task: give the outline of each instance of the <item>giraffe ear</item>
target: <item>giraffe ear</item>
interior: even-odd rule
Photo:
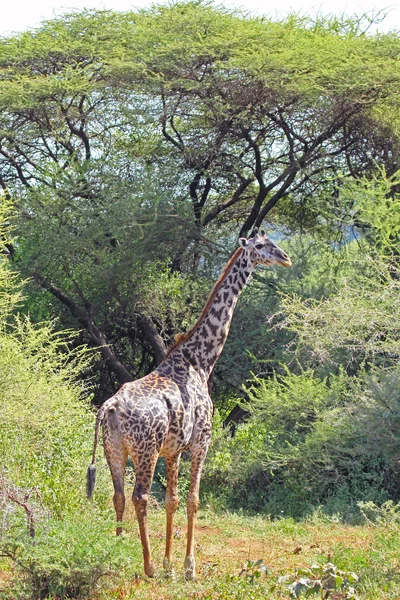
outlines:
[[[248,240],[245,238],[239,238],[239,243],[241,247],[246,247],[248,244]]]

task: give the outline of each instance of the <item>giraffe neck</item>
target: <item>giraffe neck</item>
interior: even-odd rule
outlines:
[[[222,351],[229,332],[231,322],[238,298],[250,277],[254,265],[248,252],[239,249],[228,263],[221,277],[215,286],[199,319],[193,328],[183,336],[183,341],[176,346],[176,351],[180,352],[194,367],[203,370],[206,377],[210,375],[216,362]]]

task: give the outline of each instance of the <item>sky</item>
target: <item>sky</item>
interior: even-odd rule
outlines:
[[[227,7],[238,7],[257,15],[266,15],[273,18],[286,16],[290,11],[301,15],[321,13],[326,14],[337,14],[360,15],[367,12],[374,13],[380,12],[389,14],[381,24],[372,27],[381,31],[400,30],[400,0],[240,0],[217,0],[216,4],[221,4]],[[152,0],[104,0],[100,1],[92,0],[9,0],[2,10],[0,24],[0,36],[8,35],[38,26],[43,19],[50,19],[63,13],[86,8],[103,8],[123,11],[138,8],[144,8],[152,4]]]

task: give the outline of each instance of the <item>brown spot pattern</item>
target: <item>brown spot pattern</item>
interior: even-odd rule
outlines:
[[[179,461],[183,451],[190,451],[192,458],[190,483],[187,505],[188,522],[185,573],[187,579],[195,579],[194,534],[199,498],[200,479],[211,436],[212,402],[208,392],[208,378],[224,346],[237,300],[255,265],[279,263],[289,266],[290,260],[281,249],[264,235],[255,235],[243,248],[239,248],[228,262],[212,291],[199,319],[187,333],[178,335],[165,359],[154,372],[139,380],[123,385],[117,393],[103,404],[97,415],[92,467],[94,463],[100,426],[103,425],[103,444],[114,487],[113,499],[117,522],[117,535],[122,532],[121,524],[125,506],[124,479],[127,457],[131,457],[135,468],[136,479],[132,497],[137,515],[143,551],[145,573],[149,576],[155,575],[151,558],[147,519],[147,507],[156,463],[159,456],[166,457],[167,482],[166,497],[167,528],[164,566],[169,568],[171,563],[173,520],[178,503],[177,488]]]

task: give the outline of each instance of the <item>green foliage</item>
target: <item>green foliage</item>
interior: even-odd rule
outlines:
[[[400,353],[399,343],[400,332],[397,326],[400,307],[398,289],[399,283],[397,266],[393,264],[389,266],[378,259],[370,262],[369,269],[350,278],[343,278],[335,292],[325,299],[304,299],[299,296],[286,296],[282,298],[282,309],[285,315],[282,325],[288,328],[295,336],[295,351],[302,364],[325,365],[330,369],[342,365],[350,372],[354,373],[362,366],[374,365],[387,367],[393,365]]]
[[[12,203],[5,195],[1,194],[0,197],[0,286],[0,331],[4,331],[7,326],[9,317],[21,301],[21,285],[17,276],[12,273],[7,267],[4,251],[7,245],[12,243],[12,227],[11,222],[14,215],[14,211]]]
[[[361,373],[356,394],[360,398],[359,427],[367,429],[372,426],[371,445],[378,444],[382,451],[394,465],[397,463],[400,450],[400,432],[399,425],[400,405],[399,386],[400,376],[399,367],[396,365],[389,369],[375,369],[367,374]]]
[[[268,571],[268,567],[264,563],[262,558],[256,561],[248,559],[246,563],[243,567],[241,572],[239,576],[243,578],[250,583],[254,583],[255,580],[261,578],[262,575],[266,575]]]
[[[253,414],[247,422],[238,426],[233,436],[220,427],[218,413],[214,423],[214,438],[204,481],[204,488],[207,494],[221,495],[228,506],[267,511],[276,517],[282,514],[305,515],[321,504],[325,512],[340,514],[351,521],[359,519],[358,500],[369,500],[379,503],[398,496],[397,473],[398,469],[394,459],[397,454],[396,412],[387,412],[377,396],[371,395],[368,384],[351,378],[343,371],[324,379],[319,378],[313,371],[309,370],[297,375],[286,371],[285,375],[267,380],[256,378],[248,390],[249,401],[244,406]]]
[[[390,175],[386,173],[384,167],[377,167],[377,173],[368,179],[364,177],[356,182],[347,182],[342,193],[353,198],[353,208],[359,220],[359,225],[367,237],[367,241],[374,247],[376,252],[390,260],[394,253],[397,254],[397,246],[400,234],[400,196],[399,192],[400,178],[400,172],[398,171]]]
[[[327,599],[335,592],[340,592],[340,597],[344,600],[356,600],[355,590],[350,584],[358,582],[358,577],[355,573],[341,570],[331,563],[322,565],[316,564],[311,566],[311,568],[302,568],[297,570],[296,575],[296,580],[289,587],[290,597],[294,599],[302,597],[307,598],[317,595],[323,600]]]
[[[388,501],[379,506],[371,501],[367,502],[361,501],[358,503],[362,516],[369,525],[373,524],[376,525],[383,525],[389,527],[397,526],[400,522],[400,505],[395,503],[391,500]]]
[[[79,504],[82,493],[81,488],[91,444],[92,418],[88,402],[81,385],[76,383],[77,376],[85,371],[90,363],[89,355],[82,350],[71,352],[68,347],[68,337],[64,334],[55,334],[50,325],[34,326],[24,319],[15,319],[12,334],[1,335],[0,364],[0,392],[2,399],[2,421],[0,427],[0,462],[4,466],[6,476],[19,485],[40,486],[46,504],[57,511]],[[71,493],[74,488],[76,495]]]
[[[0,291],[0,392],[2,407],[2,417],[0,425],[0,462],[4,476],[15,484],[24,487],[37,486],[47,507],[55,513],[79,505],[82,494],[82,483],[90,452],[92,432],[92,415],[89,404],[89,387],[78,380],[87,372],[92,360],[91,354],[83,348],[71,349],[71,332],[55,333],[53,324],[45,323],[35,326],[25,317],[18,316],[13,311],[21,298],[21,285],[11,271],[6,258],[0,258],[0,279],[2,283]],[[3,222],[7,221],[7,216],[3,211]]]
[[[398,303],[399,272],[398,251],[399,222],[398,217],[398,173],[388,177],[383,170],[370,179],[363,178],[356,182],[346,182],[341,193],[350,209],[344,224],[347,230],[357,217],[358,229],[345,244],[345,252],[339,247],[334,253],[344,258],[335,273],[326,272],[331,283],[321,298],[314,293],[309,299],[297,291],[282,296],[281,308],[283,317],[280,326],[289,330],[294,335],[292,347],[301,363],[322,366],[328,371],[341,365],[354,375],[362,366],[368,369],[374,366],[390,368],[396,364],[399,356]]]
[[[10,560],[14,570],[13,583],[0,593],[1,598],[24,600],[37,600],[47,598],[88,598],[99,587],[100,581],[106,577],[111,581],[126,577],[133,577],[135,572],[133,566],[140,561],[141,548],[138,540],[125,537],[118,538],[112,534],[114,523],[113,511],[106,514],[87,507],[62,520],[46,519],[41,522],[34,540],[20,533],[9,535],[1,540],[1,554]]]
[[[272,379],[267,380],[256,377],[247,389],[249,400],[247,405],[252,411],[256,420],[262,420],[273,434],[278,446],[282,446],[283,436],[290,445],[294,445],[303,440],[313,428],[321,412],[328,410],[334,410],[343,406],[350,395],[350,381],[344,372],[340,370],[337,376],[332,376],[322,380],[315,376],[312,370],[304,371],[298,375],[292,373],[286,368],[283,376],[274,375]]]

